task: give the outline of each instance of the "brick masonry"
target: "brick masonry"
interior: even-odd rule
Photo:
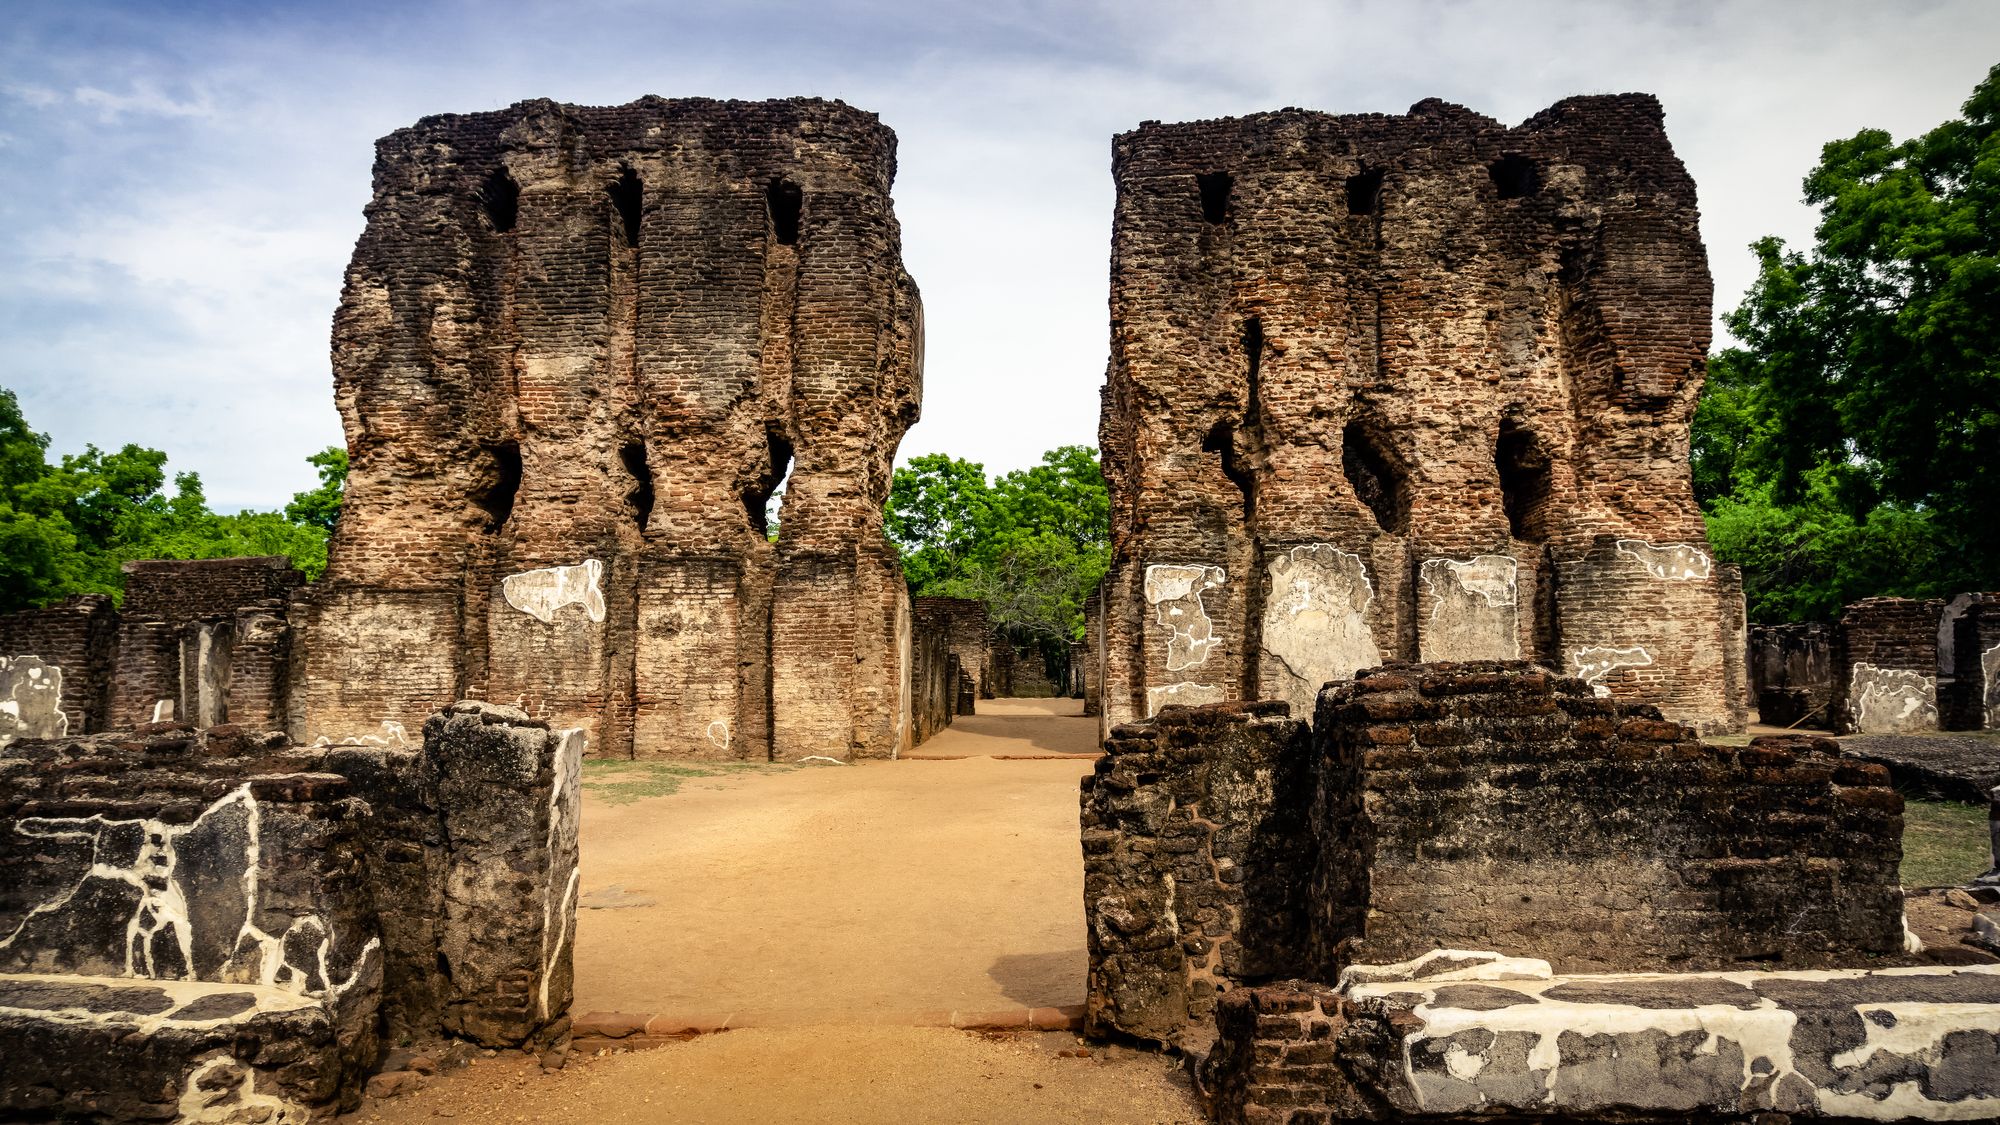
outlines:
[[[1845,607],[1837,628],[1830,707],[1837,733],[1903,733],[1938,729],[1939,631],[1946,603],[1938,599],[1868,598]]]
[[[1439,100],[1421,102],[1405,115],[1334,116],[1298,110],[1176,125],[1149,123],[1115,140],[1111,359],[1099,430],[1111,493],[1114,562],[1105,582],[1102,707],[1106,729],[1169,705],[1272,697],[1308,712],[1321,685],[1390,659],[1535,659],[1626,703],[1651,703],[1708,731],[1744,726],[1741,593],[1735,573],[1710,557],[1687,469],[1688,429],[1710,335],[1711,287],[1690,178],[1666,141],[1659,104],[1646,94],[1569,98],[1513,129]]]
[[[894,452],[921,399],[921,313],[916,287],[902,267],[890,197],[895,137],[871,114],[812,98],[756,102],[648,99],[601,109],[530,100],[498,112],[430,117],[379,142],[369,222],[356,249],[334,330],[335,381],[353,468],[327,574],[295,616],[310,634],[294,729],[301,737],[365,735],[391,720],[407,726],[461,695],[488,698],[588,730],[594,754],[716,758],[893,756],[910,736],[906,592],[880,522]],[[765,503],[783,483],[782,534],[767,536]]]

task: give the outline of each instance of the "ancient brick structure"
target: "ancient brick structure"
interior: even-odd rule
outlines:
[[[1152,720],[1116,727],[1082,794],[1090,962],[1089,1027],[1171,1043],[1199,1042],[1216,996],[1246,984],[1296,977],[1331,980],[1351,964],[1395,962],[1439,948],[1492,949],[1551,962],[1558,971],[1672,971],[1774,963],[1811,967],[1903,951],[1902,897],[1898,883],[1902,802],[1881,766],[1841,760],[1831,740],[1801,736],[1756,739],[1747,749],[1707,745],[1650,706],[1629,707],[1524,662],[1395,665],[1325,689],[1314,724],[1283,718],[1283,702],[1171,707]]]
[[[764,759],[768,754],[891,755],[909,739],[907,594],[880,522],[894,450],[920,403],[921,317],[916,288],[902,267],[890,195],[895,138],[872,114],[812,98],[753,103],[650,99],[595,109],[531,100],[498,112],[430,117],[379,142],[369,223],[355,251],[334,330],[335,384],[353,466],[328,571],[301,612],[310,634],[297,731],[303,737],[355,735],[414,720],[463,695],[516,704],[591,732],[593,753]],[[767,537],[766,503],[783,481],[782,535]]]
[[[0,616],[0,697],[15,703],[12,711],[0,711],[0,739],[19,737],[44,738],[106,730],[110,715],[112,670],[117,651],[118,616],[110,598],[102,595],[77,595],[55,606]],[[43,675],[33,675],[34,668],[44,669]]]
[[[1801,725],[1826,730],[1831,721],[1827,713],[1832,691],[1834,630],[1825,624],[1804,623],[1780,625],[1755,625],[1748,628],[1748,668],[1751,698],[1761,723],[1783,727]]]
[[[974,599],[939,597],[922,597],[914,600],[913,608],[918,627],[930,627],[943,631],[949,651],[956,659],[963,676],[969,681],[974,698],[991,698],[988,669],[993,657],[994,638],[989,616],[984,603]],[[958,713],[971,714],[970,709]]]
[[[1314,727],[1320,768],[1313,837],[1319,850],[1313,929],[1320,967],[1401,961],[1435,948],[1488,948],[1549,960],[1560,972],[1709,968],[1735,963],[1822,964],[1834,959],[1898,953],[1904,946],[1899,879],[1903,803],[1879,765],[1843,761],[1833,740],[1800,736],[1759,738],[1745,749],[1701,744],[1690,728],[1594,695],[1580,682],[1509,664],[1383,669],[1325,691]]]
[[[2000,730],[2000,591],[1961,594],[1948,603],[1940,626],[1939,647],[1940,680],[1939,685],[1940,721],[1947,730]]]
[[[1294,975],[1307,965],[1307,892],[1312,876],[1312,852],[1299,845],[1307,839],[1314,778],[1309,725],[1286,717],[1288,704],[1267,702],[1168,709],[1152,722],[1116,727],[1092,776],[1083,779],[1082,823],[1089,960],[1087,1027],[1096,1034],[1119,1033],[1170,1043],[1210,1020],[1216,997],[1241,982]]]
[[[1793,1121],[1990,1120],[1999,1103],[2000,965],[1884,972],[1557,976],[1541,966],[1444,959],[1372,981],[1347,981],[1339,988],[1301,982],[1250,988],[1225,996],[1219,1010],[1220,1041],[1203,1065],[1203,1090],[1220,1125],[1331,1125],[1336,1122],[1554,1122],[1765,1125]]]
[[[1938,599],[1870,598],[1846,606],[1837,628],[1830,705],[1835,730],[1842,733],[1900,733],[1938,729],[1939,630],[1945,603]]]
[[[128,728],[161,719],[186,718],[201,726],[230,721],[261,730],[284,728],[290,687],[292,631],[287,619],[288,602],[305,580],[284,555],[200,560],[153,560],[125,563],[126,591],[119,619],[109,727]]]
[[[1691,180],[1669,146],[1651,96],[1569,98],[1512,130],[1460,107],[1426,100],[1403,116],[1335,116],[1298,110],[1178,125],[1147,124],[1116,139],[1111,361],[1099,429],[1115,539],[1104,626],[1103,711],[1107,728],[1172,704],[1272,697],[1308,712],[1321,684],[1391,660],[1535,659],[1626,703],[1650,703],[1705,730],[1740,730],[1744,721],[1740,579],[1710,557],[1687,466],[1688,428],[1710,336],[1711,290]]]
[[[0,935],[0,1117],[11,1119],[297,1121],[357,1102],[360,1081],[389,1043],[453,1034],[491,1047],[549,1043],[566,1035],[577,877],[582,732],[557,732],[513,709],[463,702],[426,723],[424,748],[290,745],[282,734],[164,722],[131,733],[13,744],[0,767]]]

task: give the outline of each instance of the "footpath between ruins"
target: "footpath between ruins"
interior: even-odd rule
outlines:
[[[752,767],[678,778],[685,767],[593,762],[586,772],[576,963],[576,1049],[561,1071],[514,1051],[481,1056],[401,1097],[366,1101],[354,1121],[732,1121],[1195,1122],[1203,1119],[1174,1063],[1159,1055],[1083,1043],[1065,1024],[1080,1014],[1087,970],[1077,830],[1077,786],[1097,756],[1097,724],[1074,699],[988,699],[904,760]],[[1039,1010],[1043,1029],[969,1033],[953,1028],[1025,1023]],[[647,1033],[686,1028],[712,1032],[675,1039]]]

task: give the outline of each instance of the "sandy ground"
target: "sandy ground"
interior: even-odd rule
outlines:
[[[579,910],[575,1010],[658,1014],[760,1025],[871,1021],[900,1014],[1072,1005],[1082,1002],[1085,966],[1077,787],[1096,748],[1096,725],[1075,700],[993,700],[917,749],[923,759],[691,779],[678,793],[618,805],[586,797],[583,819],[583,900],[614,886],[648,907]],[[1078,755],[1069,759],[1003,760],[992,755]]]
[[[534,1061],[511,1052],[429,1080],[426,1089],[393,1100],[371,1101],[344,1122],[398,1125],[453,1117],[472,1122],[734,1123],[741,1122],[1012,1125],[1018,1123],[1144,1125],[1203,1121],[1180,1073],[1163,1057],[1097,1047],[1090,1058],[1061,1057],[1056,1051],[1076,1047],[1074,1036],[1050,1034],[991,1039],[947,1029],[827,1027],[738,1030],[653,1049],[573,1060],[564,1070],[544,1073]]]

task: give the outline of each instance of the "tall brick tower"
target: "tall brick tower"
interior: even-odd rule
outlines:
[[[369,220],[353,256],[332,337],[336,388],[353,467],[327,573],[301,608],[308,642],[294,691],[300,737],[369,735],[469,694],[589,728],[594,754],[764,759],[767,754],[891,755],[907,735],[908,599],[880,523],[894,451],[921,402],[921,313],[890,202],[895,137],[875,116],[835,102],[801,99],[753,103],[652,98],[596,109],[529,100],[498,112],[430,117],[379,142]],[[783,481],[782,536],[767,535],[765,504]]]
[[[1112,501],[1115,560],[1105,585],[1103,715],[1112,724],[1176,703],[1259,697],[1290,700],[1304,717],[1322,683],[1392,659],[1537,659],[1628,702],[1647,702],[1711,732],[1743,726],[1741,577],[1711,558],[1691,488],[1687,432],[1710,338],[1711,282],[1699,237],[1694,184],[1666,141],[1659,104],[1648,95],[1569,98],[1512,130],[1458,106],[1426,100],[1404,115],[1335,116],[1293,109],[1236,119],[1141,127],[1116,139],[1111,361],[1099,430]]]

